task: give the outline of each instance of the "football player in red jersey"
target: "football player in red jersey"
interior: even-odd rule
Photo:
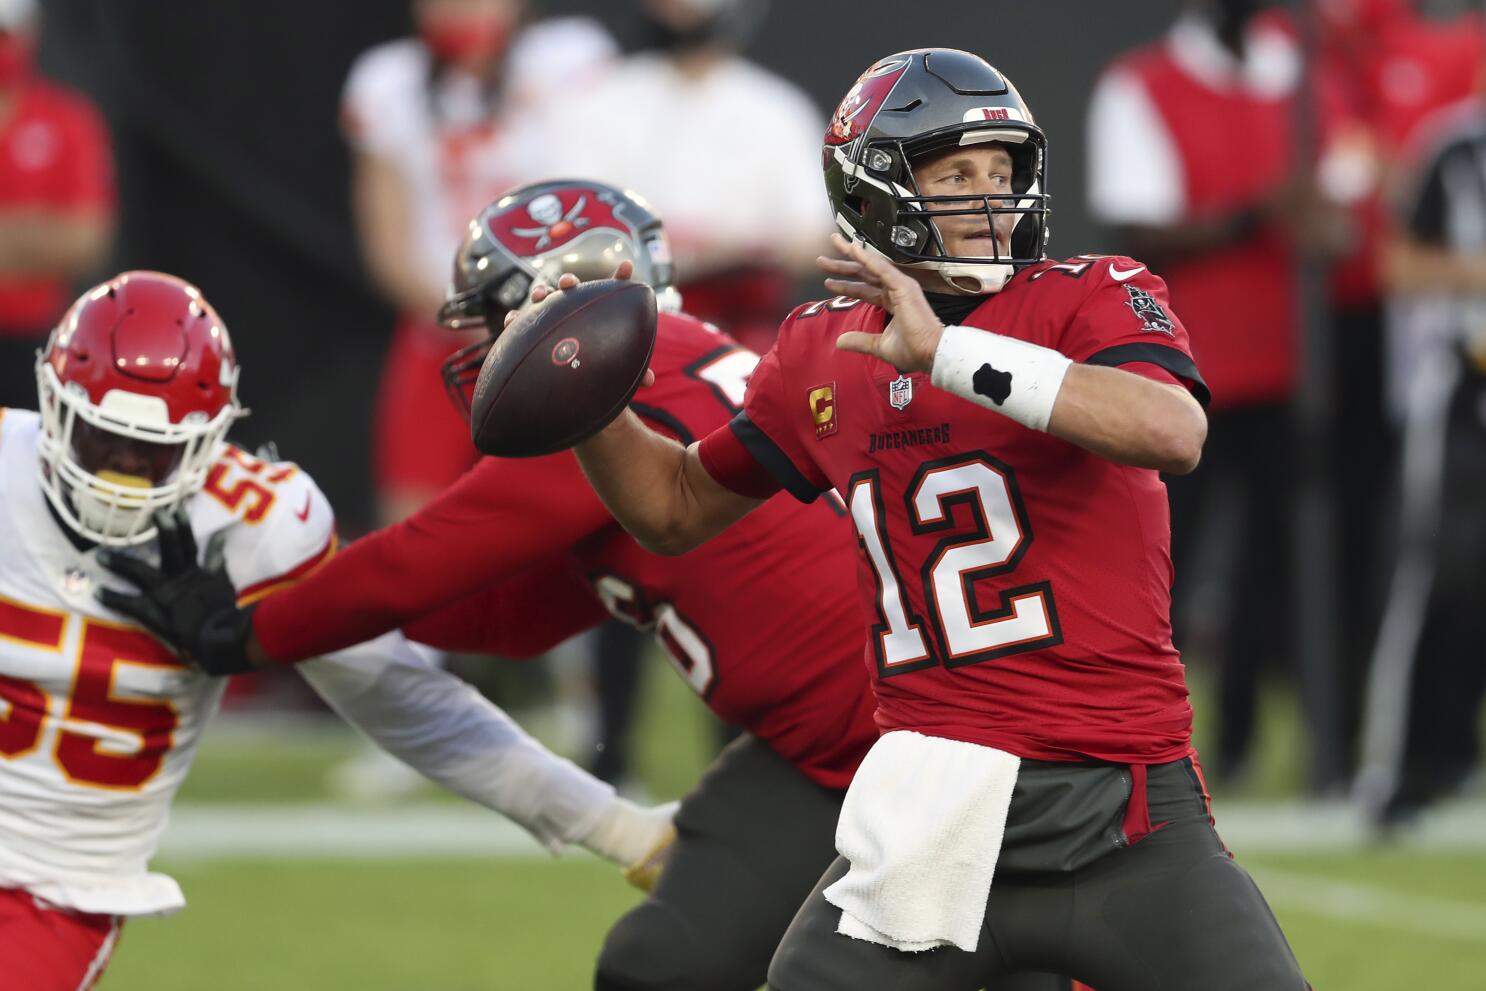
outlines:
[[[583,479],[574,456],[567,453],[527,460],[487,459],[406,521],[356,542],[296,587],[206,624],[153,617],[155,625],[202,665],[220,672],[262,663],[297,661],[402,626],[416,639],[441,647],[528,657],[612,614],[653,631],[678,671],[717,715],[746,731],[711,767],[676,815],[677,838],[651,895],[613,927],[600,954],[595,984],[598,989],[753,989],[763,982],[770,956],[798,907],[833,856],[832,838],[847,782],[876,736],[869,684],[860,665],[861,633],[851,584],[854,566],[845,511],[829,500],[804,508],[783,497],[762,508],[747,523],[692,555],[675,560],[646,553],[617,525]],[[662,309],[652,367],[657,380],[634,408],[657,428],[687,444],[730,421],[758,359],[710,326],[676,312],[668,250],[659,223],[639,198],[598,183],[562,180],[514,189],[477,216],[456,258],[454,285],[440,318],[448,325],[501,327],[501,316],[524,303],[533,284],[576,265],[580,274],[598,276],[625,262],[656,289]],[[463,406],[493,337],[454,355],[444,368],[451,395]],[[1068,985],[1046,975],[1021,975],[1016,989],[1050,991]]]
[[[1161,280],[1126,256],[1046,260],[1045,138],[1009,79],[967,52],[927,48],[877,61],[847,93],[825,138],[826,183],[845,259],[821,259],[837,298],[796,309],[751,379],[743,411],[728,425],[686,448],[629,412],[577,449],[584,470],[616,517],[648,548],[676,554],[721,538],[781,488],[806,501],[835,488],[851,507],[881,736],[849,789],[836,839],[841,853],[794,921],[770,968],[771,988],[982,988],[1012,967],[1054,968],[1107,991],[1159,988],[1304,989],[1300,968],[1263,898],[1217,837],[1190,739],[1191,708],[1169,622],[1169,516],[1160,471],[1191,472],[1206,436],[1205,389]]]

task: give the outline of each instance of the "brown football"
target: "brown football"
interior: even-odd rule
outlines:
[[[602,429],[621,413],[635,392],[649,363],[656,337],[657,310],[654,293],[647,284],[609,279],[587,282],[558,293],[520,314],[499,336],[482,364],[472,397],[470,421],[472,441],[483,454],[507,457],[535,457],[566,449]]]

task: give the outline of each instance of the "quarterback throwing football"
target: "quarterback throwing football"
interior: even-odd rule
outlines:
[[[1045,137],[1010,80],[976,55],[942,48],[895,53],[871,66],[845,96],[824,139],[825,177],[843,259],[821,259],[836,297],[797,308],[750,380],[742,412],[728,425],[686,447],[627,413],[577,449],[585,472],[617,519],[648,548],[678,554],[721,534],[781,488],[807,502],[834,488],[846,498],[854,526],[880,737],[852,781],[837,832],[838,858],[797,915],[770,967],[771,988],[980,989],[1015,967],[1054,970],[1108,991],[1192,988],[1302,991],[1302,972],[1263,898],[1217,837],[1190,736],[1191,711],[1169,620],[1169,521],[1161,471],[1191,472],[1206,438],[1205,389],[1161,280],[1126,256],[1046,260]]]

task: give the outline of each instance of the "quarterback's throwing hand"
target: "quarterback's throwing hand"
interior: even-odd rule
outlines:
[[[236,591],[226,573],[224,559],[225,529],[211,535],[203,560],[198,564],[196,543],[185,511],[179,507],[155,513],[161,565],[157,567],[138,557],[108,548],[98,550],[98,562],[140,588],[136,595],[104,587],[97,590],[97,599],[109,608],[133,618],[174,648],[193,665],[211,674],[228,674],[251,670],[242,644],[249,614],[237,609]]]
[[[538,304],[557,292],[575,287],[581,280],[573,273],[565,273],[559,277],[556,288],[540,281],[533,283],[529,293],[528,305]],[[628,281],[634,274],[634,265],[632,261],[626,260],[619,263],[611,277],[617,280]],[[508,311],[504,318],[503,327],[508,327],[517,317],[524,307]]]
[[[537,305],[557,292],[574,288],[581,280],[573,273],[565,273],[559,277],[556,288],[542,282],[537,282],[532,285],[529,295],[528,305]],[[634,275],[634,263],[625,259],[618,264],[612,276],[616,280],[628,281]],[[654,382],[654,372],[646,368],[641,381],[641,387],[650,387]],[[503,327],[509,327],[519,314],[521,309],[508,311],[504,318]]]
[[[869,251],[861,244],[833,233],[832,243],[846,258],[840,259],[818,257],[817,265],[832,276],[823,282],[828,290],[884,309],[892,316],[881,334],[853,331],[842,334],[837,341],[838,349],[868,354],[887,362],[901,371],[929,371],[944,327],[932,310],[919,283],[879,255]]]

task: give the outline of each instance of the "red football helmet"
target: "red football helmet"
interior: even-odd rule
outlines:
[[[244,412],[236,399],[238,368],[225,325],[195,287],[176,277],[156,272],[133,270],[89,290],[71,306],[38,355],[36,368],[42,421],[39,449],[41,484],[54,510],[80,535],[106,545],[133,545],[154,537],[153,511],[176,506],[200,489],[229,425]]]
[[[531,286],[538,280],[554,286],[561,275],[570,272],[583,281],[610,277],[620,262],[628,260],[634,264],[633,280],[651,285],[660,311],[679,311],[682,299],[672,285],[673,265],[669,244],[658,216],[639,194],[591,180],[561,179],[533,183],[508,190],[471,220],[454,260],[453,277],[438,319],[443,326],[455,329],[486,327],[492,336],[454,352],[442,367],[448,394],[464,416],[469,414],[469,392],[508,312],[528,306]]]

